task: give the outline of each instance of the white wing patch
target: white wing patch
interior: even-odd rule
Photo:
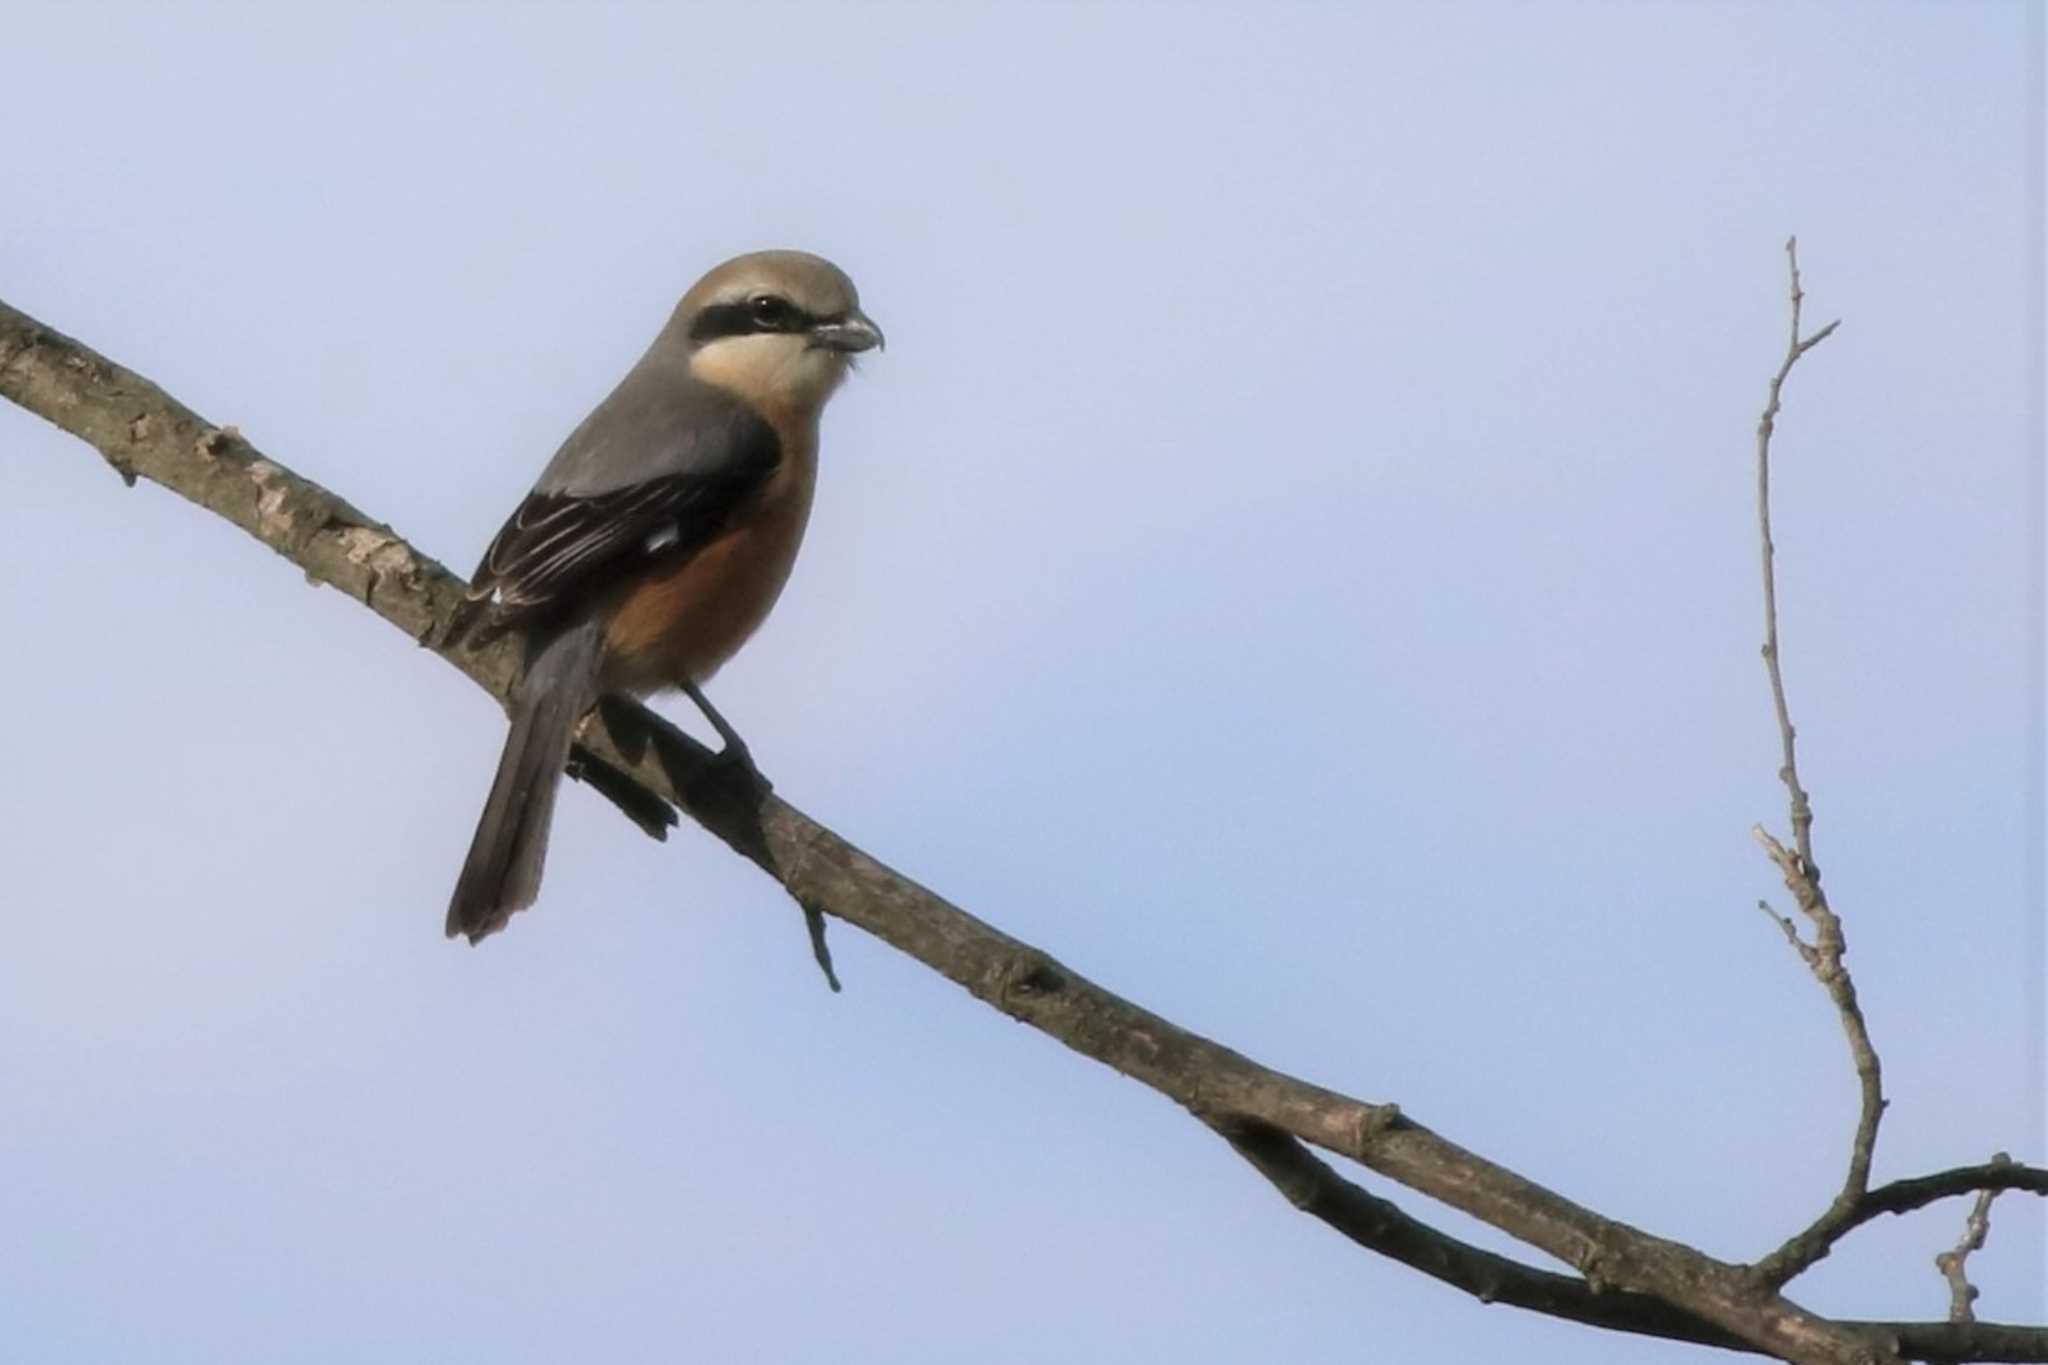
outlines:
[[[673,522],[656,530],[645,539],[644,548],[647,553],[655,553],[680,541],[680,527]]]

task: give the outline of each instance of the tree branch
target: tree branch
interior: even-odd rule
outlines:
[[[1326,1224],[1352,1241],[1468,1293],[1484,1304],[1507,1304],[1596,1327],[1753,1353],[1759,1348],[1650,1296],[1621,1291],[1601,1292],[1581,1279],[1532,1268],[1439,1233],[1347,1180],[1289,1136],[1258,1124],[1205,1119],[1296,1208]],[[1978,1324],[1841,1321],[1839,1326],[1893,1346],[1904,1359],[1934,1361],[2037,1359],[2048,1347],[2048,1333],[2036,1328]]]
[[[1602,1328],[1745,1351],[1757,1349],[1741,1338],[1647,1295],[1625,1291],[1604,1292],[1580,1278],[1532,1268],[1438,1232],[1344,1178],[1290,1135],[1255,1121],[1225,1118],[1203,1119],[1297,1209],[1321,1221],[1355,1243],[1462,1290],[1486,1304],[1506,1304]]]
[[[1792,1361],[1852,1365],[1903,1358],[1981,1359],[1985,1341],[2010,1349],[2001,1359],[2048,1361],[2048,1332],[1981,1325],[1829,1323],[1758,1283],[1742,1269],[1597,1214],[1457,1146],[1389,1106],[1366,1103],[1279,1073],[1123,1000],[890,870],[771,794],[739,807],[702,794],[690,771],[709,755],[677,733],[672,744],[618,743],[615,730],[587,716],[579,738],[614,783],[629,780],[686,811],[778,880],[801,906],[840,918],[925,963],[985,1002],[1161,1093],[1233,1137],[1233,1146],[1270,1178],[1315,1177],[1288,1154],[1308,1142],[1467,1213],[1581,1271],[1569,1297],[1576,1308],[1616,1305],[1599,1324],[1643,1331],[1663,1304],[1674,1337],[1722,1346],[1736,1339],[1759,1351]],[[128,482],[147,477],[233,522],[323,582],[349,594],[431,649],[462,587],[442,566],[331,493],[262,456],[232,431],[215,427],[138,376],[0,303],[0,394],[93,444]],[[1405,1239],[1412,1258],[1435,1258],[1510,1285],[1509,1262],[1481,1267],[1460,1244],[1408,1219],[1389,1223],[1384,1252]],[[442,655],[502,702],[517,669],[512,646],[503,642],[478,653],[462,647]],[[1937,1350],[1913,1351],[1908,1334],[1938,1330]],[[1382,1215],[1373,1201],[1343,1216],[1361,1226]],[[1545,1311],[1533,1289],[1515,1299],[1496,1288],[1495,1297]],[[668,730],[657,716],[633,708],[648,730]]]
[[[1790,282],[1790,320],[1787,352],[1769,386],[1757,433],[1757,499],[1761,538],[1762,573],[1766,629],[1762,655],[1766,663],[1781,742],[1782,764],[1779,775],[1788,792],[1795,843],[1802,861],[1812,864],[1811,826],[1813,818],[1808,795],[1800,783],[1796,758],[1796,733],[1789,711],[1779,659],[1777,607],[1770,509],[1770,446],[1781,407],[1782,388],[1799,359],[1834,333],[1841,323],[1833,321],[1808,338],[1800,337],[1804,296],[1797,262],[1796,237],[1786,242]]]
[[[1980,1291],[1968,1281],[1966,1270],[1970,1255],[1984,1247],[1989,1234],[1989,1210],[2000,1190],[1986,1189],[1978,1194],[1966,1220],[1963,1234],[1954,1247],[1936,1255],[1935,1264],[1947,1283],[1951,1294],[1949,1320],[1953,1323],[1969,1323],[1975,1320],[1974,1305]],[[1993,1164],[2010,1161],[2003,1152],[1993,1156]]]
[[[1769,385],[1756,436],[1757,509],[1764,608],[1764,641],[1762,647],[1780,739],[1780,778],[1787,790],[1794,846],[1789,850],[1759,825],[1751,832],[1779,870],[1800,911],[1813,925],[1815,942],[1804,943],[1791,921],[1764,907],[1823,986],[1838,1013],[1859,1084],[1859,1110],[1845,1182],[1826,1210],[1810,1225],[1760,1262],[1754,1270],[1760,1284],[1775,1290],[1821,1258],[1850,1226],[1867,1188],[1880,1121],[1885,1107],[1880,1066],[1844,958],[1847,948],[1841,921],[1830,908],[1813,853],[1811,801],[1797,771],[1796,736],[1782,675],[1770,497],[1771,444],[1785,384],[1798,360],[1836,331],[1839,320],[1804,338],[1801,334],[1804,295],[1798,265],[1796,237],[1785,242],[1790,280],[1790,320],[1786,353]]]
[[[1871,1191],[1860,1203],[1852,1225],[1859,1225],[1884,1214],[1900,1214],[1918,1209],[1943,1199],[1981,1191],[2018,1190],[2048,1197],[2048,1169],[1996,1160],[1979,1165],[1955,1168],[1923,1176],[1894,1181]]]

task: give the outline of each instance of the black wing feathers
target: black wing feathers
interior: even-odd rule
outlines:
[[[780,451],[764,424],[765,441],[751,441],[713,469],[668,474],[592,494],[536,490],[522,502],[489,546],[450,627],[451,644],[482,619],[484,637],[558,616],[651,567],[688,557],[721,533],[776,468]]]

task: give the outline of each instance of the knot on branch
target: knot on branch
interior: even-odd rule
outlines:
[[[1359,1117],[1355,1126],[1354,1153],[1362,1157],[1378,1137],[1402,1124],[1404,1116],[1398,1104],[1389,1103],[1376,1105],[1361,1105]]]
[[[1001,974],[995,998],[1002,1007],[1011,1012],[1029,1007],[1034,1002],[1061,993],[1068,984],[1065,976],[1050,958],[1038,953],[1026,951],[1012,957]]]
[[[238,427],[232,423],[221,427],[207,429],[194,442],[194,452],[208,459],[217,458],[234,443],[246,444]]]

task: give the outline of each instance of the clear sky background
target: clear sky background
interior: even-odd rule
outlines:
[[[1747,830],[1785,821],[1759,645],[1751,433],[1786,327],[1782,239],[1800,233],[1813,321],[1846,320],[1794,377],[1778,452],[1785,656],[1824,865],[1890,1084],[1880,1180],[2044,1143],[2041,889],[2039,20],[2017,3],[1136,6],[24,6],[8,16],[0,296],[101,349],[462,569],[703,268],[742,249],[800,245],[844,264],[891,341],[833,405],[812,535],[777,618],[711,689],[785,796],[885,860],[1118,991],[1271,1064],[1377,1102],[1599,1210],[1734,1259],[1758,1256],[1817,1212],[1842,1176],[1854,1081],[1825,996],[1754,904],[1784,894]],[[1215,1139],[1153,1094],[1059,1048],[848,929],[833,934],[845,994],[827,994],[781,891],[694,829],[656,846],[579,787],[566,790],[543,904],[477,950],[443,941],[440,918],[503,736],[501,714],[453,671],[243,536],[8,406],[0,409],[0,608],[13,658],[0,694],[0,1358],[41,1362],[1692,1360],[1702,1354],[1488,1308],[1363,1253],[1291,1210]],[[1872,1227],[1795,1287],[1825,1313],[1939,1319],[1962,1203]],[[2042,1204],[2008,1196],[1972,1269],[1987,1319],[2048,1316]],[[1369,1176],[1369,1188],[1492,1246],[1465,1221]]]

